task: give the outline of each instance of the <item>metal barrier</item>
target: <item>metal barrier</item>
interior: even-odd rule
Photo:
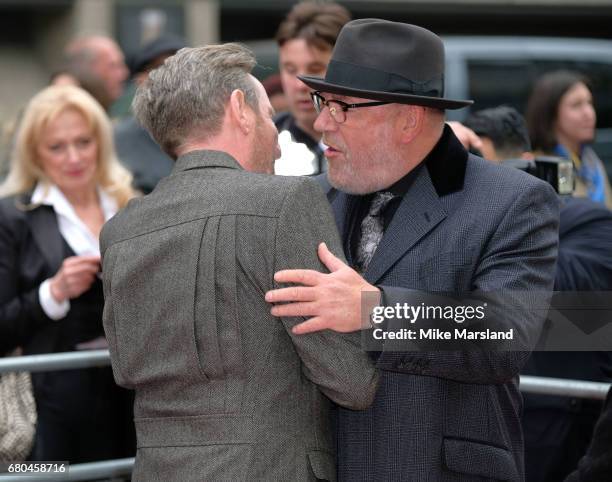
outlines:
[[[89,350],[87,351],[0,358],[0,373],[19,371],[37,372],[110,365],[110,355],[108,350]],[[601,400],[605,398],[612,384],[586,381],[528,376],[522,375],[520,379],[520,388],[522,392]],[[54,476],[31,476],[8,474],[0,474],[0,482],[47,481],[55,480],[78,481],[97,480],[130,475],[134,464],[134,458],[71,465],[68,474],[62,475],[61,480]]]
[[[85,368],[110,365],[110,355],[108,350],[89,350],[85,351],[34,355],[0,358],[0,374],[5,372],[20,371],[38,372],[70,369]]]
[[[110,355],[108,350],[89,350],[85,351],[0,358],[0,374],[5,372],[20,371],[38,372],[77,368],[84,368],[110,365]],[[533,393],[601,400],[605,399],[607,393],[611,386],[610,382],[606,383],[576,380],[521,375],[520,380],[520,390],[526,393]]]
[[[520,390],[525,393],[529,393],[561,396],[599,400],[605,400],[608,392],[612,384],[607,383],[555,378],[539,377],[534,376],[520,375]]]
[[[0,473],[0,482],[13,482],[36,481],[44,482],[61,481],[79,481],[104,480],[127,476],[131,475],[134,463],[134,458],[121,459],[71,465],[67,473],[54,475],[52,474],[41,475],[5,474]]]

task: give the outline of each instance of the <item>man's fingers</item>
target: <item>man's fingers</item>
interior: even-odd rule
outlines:
[[[65,276],[69,277],[74,276],[88,275],[92,275],[96,274],[99,270],[99,265],[93,264],[80,264],[69,266],[65,268]]]
[[[317,284],[322,273],[312,270],[295,269],[297,270],[282,270],[275,273],[274,278],[276,282],[283,283],[295,283],[309,286],[313,286]]]
[[[293,286],[286,288],[282,288],[268,291],[265,296],[265,300],[270,303],[298,301],[314,301],[314,291],[312,288],[299,286]]]
[[[318,247],[318,254],[319,258],[324,265],[328,268],[330,272],[334,272],[339,270],[347,266],[344,262],[335,256],[328,248],[325,243],[320,243]]]
[[[93,257],[82,257],[76,256],[71,258],[67,258],[64,262],[63,269],[68,272],[74,272],[82,270],[97,272],[101,270],[100,262],[99,258]]]
[[[79,256],[74,256],[66,258],[65,262],[69,264],[79,264],[83,263],[90,264],[100,263],[101,260],[99,255],[77,255]]]
[[[83,286],[89,287],[95,279],[95,274],[89,273],[81,273],[81,274],[67,278],[66,281],[66,285],[72,289],[78,289]]]
[[[292,303],[273,306],[271,309],[271,315],[280,317],[311,316],[315,315],[315,307],[314,303],[310,302],[295,302],[297,303]]]
[[[306,334],[315,332],[329,328],[327,324],[322,318],[318,317],[314,317],[297,325],[292,328],[292,333],[298,335]]]

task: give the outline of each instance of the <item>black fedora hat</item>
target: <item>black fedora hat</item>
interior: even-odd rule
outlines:
[[[150,41],[144,45],[134,55],[130,67],[132,74],[134,74],[145,71],[148,66],[158,57],[165,54],[172,55],[176,53],[179,50],[187,46],[186,42],[180,37],[169,34],[161,34],[161,35]]]
[[[314,90],[388,102],[420,105],[444,109],[456,109],[473,104],[472,100],[452,100],[444,98],[444,48],[442,40],[435,34],[423,28],[413,25],[377,19],[359,19],[347,23],[340,32],[326,73],[325,78],[298,76],[301,80]]]

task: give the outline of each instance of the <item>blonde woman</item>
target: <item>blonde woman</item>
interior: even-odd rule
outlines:
[[[50,86],[34,96],[26,108],[18,131],[9,174],[0,188],[0,327],[0,354],[22,345],[25,354],[63,352],[95,346],[104,334],[101,321],[103,305],[98,237],[103,224],[132,198],[131,175],[117,162],[112,141],[112,128],[102,108],[88,93],[75,86]],[[31,460],[68,460],[74,463],[119,457],[125,434],[121,400],[124,396],[114,384],[111,371],[107,367],[32,374],[39,423]]]

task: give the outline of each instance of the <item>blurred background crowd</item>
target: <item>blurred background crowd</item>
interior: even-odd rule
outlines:
[[[303,3],[284,1],[197,0],[171,1],[104,0],[0,1],[0,196],[0,352],[6,355],[19,346],[26,355],[105,347],[101,319],[103,307],[97,240],[102,225],[132,197],[149,193],[172,168],[173,162],[129,114],[134,91],[158,65],[182,47],[228,41],[243,41],[255,51],[259,64],[255,74],[263,81],[276,111],[282,154],[274,169],[281,175],[315,175],[327,170],[320,137],[313,127],[315,115],[308,89],[296,75],[324,75],[338,31],[350,18],[378,17],[418,24],[442,35],[447,49],[445,89],[448,97],[474,99],[475,104],[448,117],[469,126],[481,139],[475,144],[465,137],[466,146],[491,161],[530,160],[545,155],[570,162],[576,182],[563,201],[556,291],[607,291],[612,289],[612,198],[609,181],[612,165],[612,2],[559,1],[553,8],[549,2],[536,0],[518,8],[513,1],[375,2],[362,1]],[[38,418],[36,437],[29,457],[33,460],[69,460],[75,463],[134,455],[134,436],[130,422],[130,394],[114,386],[110,367],[32,375]],[[586,453],[603,403],[545,395],[526,397],[524,424],[528,481],[563,480]],[[524,372],[537,375],[611,382],[612,358],[609,353],[536,353]]]

